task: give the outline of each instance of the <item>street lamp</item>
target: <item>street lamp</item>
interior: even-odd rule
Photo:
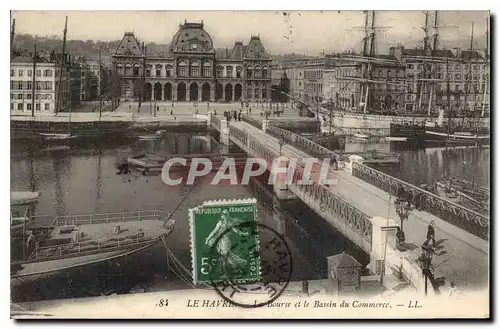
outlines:
[[[411,210],[411,204],[408,200],[404,198],[398,197],[395,201],[395,208],[401,222],[401,231],[403,231],[403,222],[408,219],[410,210]]]
[[[279,143],[280,150],[279,148],[280,158],[282,155],[282,147],[285,143],[285,138],[283,134],[282,133]]]
[[[431,280],[431,284],[432,284],[434,280],[434,276],[432,272],[433,264],[432,266],[433,255],[433,251],[431,247],[425,244],[422,247],[422,253],[418,259],[418,262],[424,276],[425,280],[425,295],[427,295],[428,287],[428,280]]]

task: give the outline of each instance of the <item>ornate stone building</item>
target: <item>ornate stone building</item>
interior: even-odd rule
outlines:
[[[142,93],[143,100],[172,101],[266,101],[270,100],[271,72],[271,59],[258,36],[251,36],[249,43],[245,45],[240,41],[236,41],[232,51],[227,51],[221,57],[215,50],[211,36],[205,31],[203,23],[189,23],[185,21],[174,36],[166,54],[162,56],[147,53],[147,47],[142,46],[133,33],[127,32],[117,48],[113,56],[113,64],[120,87],[119,97],[138,100]]]

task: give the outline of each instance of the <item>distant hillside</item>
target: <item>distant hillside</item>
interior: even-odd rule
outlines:
[[[98,59],[99,49],[101,52],[101,56],[103,61],[109,60],[119,44],[120,40],[107,41],[81,40],[67,40],[66,45],[66,51],[77,56],[83,56],[89,59]],[[54,36],[35,36],[27,34],[15,35],[14,47],[22,51],[32,52],[36,43],[37,48],[37,52],[41,52],[50,53],[53,49],[57,52],[62,51],[62,39]],[[147,43],[147,49],[149,54],[153,54],[160,55],[166,53],[168,45],[152,43]]]
[[[104,62],[109,61],[119,44],[121,40],[106,41],[82,40],[67,40],[66,47],[66,51],[77,56],[83,56],[89,59],[98,59],[99,49],[101,52],[101,57]],[[14,47],[22,52],[32,52],[35,44],[37,47],[37,52],[42,52],[49,53],[53,50],[58,51],[62,51],[62,39],[56,36],[35,36],[28,34],[15,35]],[[148,55],[166,56],[169,44],[146,43]],[[224,57],[229,55],[232,49],[226,48],[217,48],[216,53],[217,57]]]

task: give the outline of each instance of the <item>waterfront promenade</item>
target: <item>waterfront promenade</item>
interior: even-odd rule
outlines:
[[[174,123],[176,121],[202,121],[193,117],[196,112],[200,115],[206,115],[209,111],[214,112],[221,116],[224,111],[241,111],[241,103],[199,103],[196,107],[190,102],[181,103],[163,102],[144,102],[138,111],[138,102],[122,102],[118,108],[113,111],[103,111],[100,116],[98,111],[94,112],[90,111],[71,113],[71,122],[101,121],[132,122],[157,122],[157,121]],[[11,114],[11,120],[24,121],[59,122],[67,122],[69,119],[69,112],[62,112],[57,114],[49,113],[35,113],[34,117],[31,116],[31,112],[21,112],[13,111]],[[306,121],[313,119],[305,117],[300,117],[297,110],[290,107],[285,107],[283,114],[279,117],[273,116],[270,118],[281,120]],[[266,110],[255,104],[250,104],[252,117],[256,118],[265,119],[260,114],[261,110]],[[157,110],[155,115],[153,110],[156,104]]]

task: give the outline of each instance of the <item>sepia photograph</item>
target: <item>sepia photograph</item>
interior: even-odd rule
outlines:
[[[197,11],[155,10],[14,10],[10,11],[10,235],[10,288],[10,319],[431,319],[490,319],[491,159],[491,26],[489,10],[430,10],[219,10]]]

